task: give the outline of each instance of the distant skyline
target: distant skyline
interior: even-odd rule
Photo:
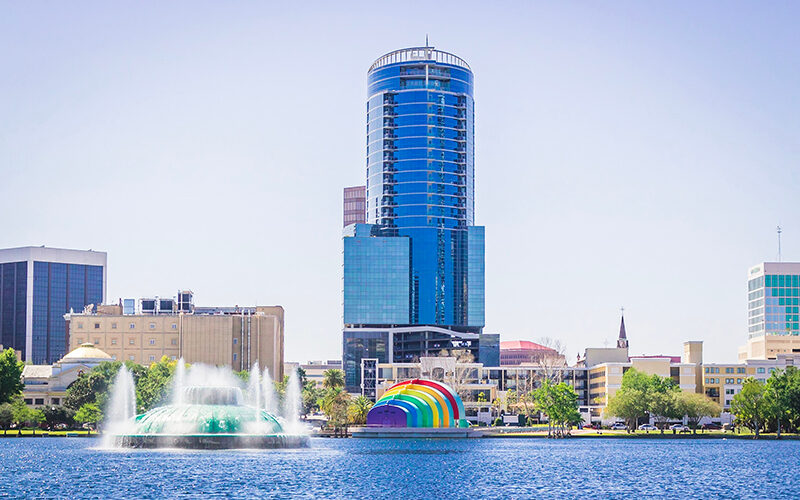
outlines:
[[[704,340],[707,362],[732,362],[747,337],[747,268],[778,257],[776,227],[780,224],[783,261],[800,261],[800,108],[800,39],[795,26],[800,7],[793,2],[640,4],[448,2],[399,9],[390,4],[309,2],[298,4],[194,2],[163,3],[83,2],[64,4],[0,3],[0,216],[0,248],[37,245],[108,251],[108,301],[193,289],[198,305],[282,305],[286,311],[286,360],[340,358],[342,317],[342,187],[364,184],[366,74],[370,64],[386,52],[425,43],[466,59],[475,74],[476,176],[475,223],[486,228],[486,333],[501,333],[501,340],[561,339],[570,364],[585,347],[615,345],[622,305],[632,354],[680,354],[683,340]]]

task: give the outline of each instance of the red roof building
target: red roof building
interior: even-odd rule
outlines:
[[[544,358],[558,357],[563,358],[556,350],[530,341],[519,340],[515,341],[506,341],[500,342],[500,362],[501,366],[518,365],[525,363],[536,363],[540,361]]]

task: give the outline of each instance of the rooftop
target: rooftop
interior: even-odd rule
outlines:
[[[511,350],[513,349],[518,350],[520,349],[525,350],[554,350],[550,348],[530,341],[520,340],[514,341],[500,341],[500,350]]]
[[[370,66],[369,71],[392,64],[420,61],[432,61],[438,63],[447,64],[461,67],[471,71],[469,65],[461,58],[453,54],[435,49],[434,47],[413,47],[396,50],[388,53],[380,57]]]

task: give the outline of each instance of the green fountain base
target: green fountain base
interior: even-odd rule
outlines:
[[[224,449],[266,449],[299,448],[311,446],[309,436],[299,435],[285,435],[281,434],[273,435],[221,434],[176,435],[154,434],[147,435],[126,435],[116,436],[115,441],[116,446],[135,448],[180,448],[209,450]]]

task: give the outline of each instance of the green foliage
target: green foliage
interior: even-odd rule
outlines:
[[[613,397],[609,399],[605,412],[610,415],[624,419],[630,429],[635,429],[639,419],[648,414],[652,416],[663,425],[668,419],[680,417],[676,397],[680,390],[671,378],[657,375],[648,375],[631,367],[623,374],[621,387]]]
[[[250,374],[248,370],[240,370],[242,371],[234,372],[234,373],[237,377],[241,379],[245,384],[249,382]]]
[[[12,405],[9,403],[0,404],[0,425],[3,429],[5,434],[7,430],[11,425],[14,421],[14,411]]]
[[[577,406],[578,395],[571,386],[563,382],[555,385],[545,378],[539,387],[533,393],[535,408],[548,417],[548,434],[552,435],[554,426],[557,433],[562,435],[566,433],[566,429],[579,423],[581,419]],[[528,426],[532,424],[529,418]]]
[[[75,413],[75,421],[85,424],[96,424],[102,420],[103,414],[97,404],[93,403],[86,403]]]
[[[151,364],[142,375],[139,379],[136,385],[137,403],[138,411],[143,412],[162,404],[168,395],[167,393],[170,386],[175,369],[177,365],[177,361],[171,361],[164,355],[159,362]]]
[[[13,398],[21,393],[24,387],[21,379],[24,363],[17,360],[14,350],[10,348],[0,352],[0,404],[10,402]]]
[[[343,388],[345,385],[345,375],[343,370],[337,369],[328,369],[323,374],[323,387],[326,389],[330,389]]]
[[[55,427],[56,425],[63,424],[70,427],[74,424],[75,411],[72,410],[63,406],[50,406],[43,409],[45,420],[49,428]]]
[[[498,417],[494,420],[493,425],[494,426],[503,426],[503,421],[502,417]]]
[[[113,381],[123,364],[117,360],[110,362],[103,362],[88,372],[83,374],[68,387],[64,405],[75,412],[86,403],[96,403],[100,408],[104,407],[108,398],[108,393]],[[132,373],[135,383],[146,373],[147,368],[131,362],[123,363]]]
[[[776,425],[777,437],[779,437],[785,423],[788,428],[797,430],[800,420],[800,371],[794,366],[787,366],[785,370],[775,370],[766,382],[765,395],[769,408],[769,418]]]
[[[359,396],[351,401],[348,408],[348,414],[349,422],[356,425],[362,425],[366,424],[368,411],[372,408],[374,402],[363,396]]]
[[[721,407],[715,402],[702,394],[690,392],[678,392],[675,396],[676,413],[678,417],[686,416],[690,427],[697,428],[699,421],[704,417],[711,417],[719,415],[721,411]]]
[[[324,412],[328,419],[328,425],[337,428],[347,425],[348,421],[348,410],[350,402],[350,398],[349,394],[339,387],[324,389],[324,395],[319,401],[319,407]]]
[[[318,401],[323,395],[323,390],[317,388],[315,383],[312,381],[308,381],[303,385],[302,396],[302,414],[307,414],[312,412],[319,408]]]
[[[754,432],[755,440],[759,437],[760,432],[766,420],[769,416],[772,410],[766,395],[766,388],[764,384],[752,378],[748,378],[744,383],[740,392],[735,395],[731,403],[731,412],[736,416],[736,422],[749,428]]]

